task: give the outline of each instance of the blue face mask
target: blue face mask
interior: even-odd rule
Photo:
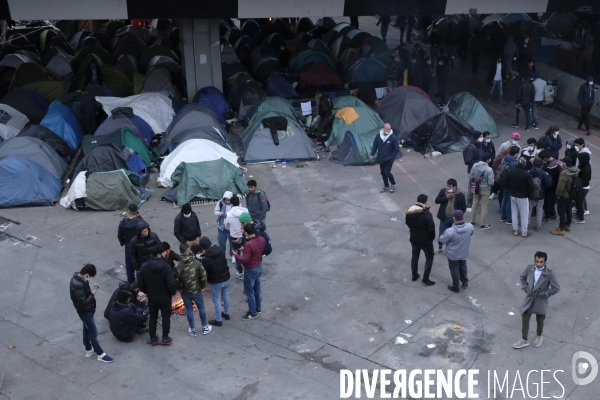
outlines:
[[[486,139],[485,141],[486,143],[490,143],[491,141],[491,139]]]
[[[566,147],[567,149],[571,149],[573,147],[569,144],[567,144]]]
[[[595,82],[591,81],[589,82],[588,82],[590,86],[593,86],[595,84],[593,83]]]
[[[183,216],[186,218],[190,218],[191,217],[191,213],[189,214],[184,214]]]

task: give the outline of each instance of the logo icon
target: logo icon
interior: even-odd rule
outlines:
[[[598,362],[590,353],[582,351],[574,353],[572,360],[572,375],[574,383],[581,386],[586,385],[590,383],[595,379],[598,374]],[[589,370],[589,374],[584,378],[578,378],[587,373]],[[582,362],[576,363],[580,359],[584,359],[588,362]]]

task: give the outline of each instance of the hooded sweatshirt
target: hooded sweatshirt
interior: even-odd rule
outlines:
[[[239,218],[241,214],[248,211],[246,207],[237,206],[232,208],[228,213],[226,218],[224,224],[225,229],[230,229],[230,234],[232,238],[239,238],[243,237],[243,231],[242,233],[241,223],[239,222]]]
[[[216,284],[228,281],[230,278],[229,266],[228,266],[224,251],[218,246],[214,245],[203,254],[202,263],[207,275],[207,281],[211,284]]]
[[[579,150],[578,154],[585,153],[587,153],[589,156],[590,159],[592,154],[588,147],[584,147],[580,150]],[[576,156],[575,166],[579,168],[579,160]],[[588,160],[589,162],[589,159]]]
[[[592,173],[589,154],[586,152],[580,152],[578,156],[578,160],[579,164],[578,168],[580,171],[579,176],[582,181],[583,185],[583,189],[590,189],[590,182]]]
[[[480,191],[490,191],[494,183],[494,174],[492,170],[487,163],[483,161],[480,161],[474,164],[469,174],[470,181],[478,181],[483,173],[483,177],[479,185]]]
[[[573,178],[579,174],[579,170],[575,166],[571,166],[562,170],[560,173],[558,183],[556,189],[556,195],[557,199],[561,198],[566,198],[566,199],[570,198],[570,192],[572,185]]]
[[[151,254],[150,249],[161,242],[157,234],[151,231],[147,222],[143,220],[138,222],[136,236],[130,241],[130,254],[132,265],[135,271],[139,271],[142,264],[151,258]],[[144,238],[140,235],[142,230],[148,227],[148,236]]]
[[[505,151],[511,149],[509,148],[515,145],[513,144],[512,144],[510,140],[509,141],[502,143],[499,148],[496,154],[496,156],[498,156],[502,154]],[[517,144],[516,146],[520,148],[518,149],[521,149],[521,146]]]
[[[448,228],[439,238],[439,243],[446,243],[446,250],[447,258],[454,261],[459,260],[466,260],[469,255],[470,240],[474,230],[473,225],[469,223],[461,222],[459,223],[454,223],[452,227]]]
[[[118,239],[121,246],[125,246],[128,251],[131,240],[137,235],[137,224],[143,220],[142,216],[137,216],[133,218],[126,217],[119,223],[118,232]]]

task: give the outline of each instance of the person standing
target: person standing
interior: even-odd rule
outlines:
[[[527,159],[523,157],[519,157],[516,167],[507,171],[510,188],[511,214],[513,233],[514,236],[518,236],[519,222],[521,227],[521,233],[522,237],[530,237],[532,232],[528,231],[529,211],[529,198],[534,189],[533,179],[531,174],[526,169]]]
[[[534,265],[528,265],[520,277],[521,285],[521,289],[527,294],[519,310],[522,316],[522,338],[512,346],[519,349],[529,346],[528,338],[530,318],[532,314],[536,314],[536,321],[537,325],[536,336],[533,342],[533,347],[539,347],[543,341],[543,333],[544,323],[548,308],[548,299],[560,291],[560,286],[557,278],[553,270],[547,267],[547,252],[536,251],[534,258]]]
[[[502,155],[501,154],[505,151],[510,149],[511,147],[516,146],[520,149],[519,141],[521,136],[518,132],[513,132],[511,135],[511,139],[501,144],[496,154],[496,156]]]
[[[450,227],[440,236],[439,241],[447,244],[446,253],[452,278],[452,285],[448,285],[448,289],[454,292],[459,292],[459,281],[462,282],[462,286],[465,290],[468,286],[467,267],[467,259],[469,255],[470,241],[474,231],[473,224],[463,222],[463,212],[460,210],[455,210],[453,214],[453,225]]]
[[[98,113],[98,104],[95,99],[94,95],[88,93],[86,86],[81,90],[80,107],[80,111],[82,115],[83,119],[83,127],[85,131],[86,135],[93,135],[96,130],[96,117]]]
[[[519,89],[516,101],[515,124],[510,126],[519,129],[519,115],[521,110],[523,110],[525,114],[526,120],[525,130],[529,132],[531,121],[531,107],[535,97],[535,88],[532,83],[534,77],[528,78],[524,76],[522,79],[522,83]]]
[[[578,96],[578,100],[581,107],[581,116],[578,124],[577,129],[582,131],[586,131],[587,135],[591,134],[590,122],[589,121],[589,116],[591,109],[595,102],[595,96],[597,90],[594,85],[594,79],[591,75],[586,77],[587,82],[580,86]],[[585,129],[582,128],[583,123],[585,125]]]
[[[97,272],[95,265],[91,264],[86,264],[78,273],[74,273],[70,282],[70,297],[79,317],[83,323],[83,342],[85,349],[85,357],[89,358],[96,354],[98,361],[109,363],[113,361],[113,358],[107,355],[102,349],[98,340],[98,331],[95,323],[94,316],[96,308],[96,303],[95,296],[97,289],[91,291],[88,279],[91,277],[95,277]]]
[[[392,90],[399,85],[400,77],[402,69],[401,60],[393,55],[390,55],[389,64],[386,68],[385,76],[386,78],[386,85],[388,89]]]
[[[571,197],[571,192],[573,184],[573,179],[579,174],[579,170],[573,165],[573,161],[568,157],[565,157],[560,160],[562,163],[562,170],[561,170],[556,190],[557,207],[559,216],[559,227],[550,233],[557,235],[564,235],[564,231],[571,231],[572,214]]]
[[[249,180],[247,183],[248,189],[248,193],[246,197],[246,205],[250,214],[252,218],[260,221],[266,227],[266,215],[270,208],[266,194],[262,191],[257,188],[257,182],[254,180]]]
[[[495,88],[498,88],[499,96],[499,101],[501,105],[507,104],[503,100],[503,92],[502,88],[503,84],[503,73],[502,58],[497,56],[495,67],[495,72],[493,72],[493,83],[488,97],[488,101],[492,102],[492,96]],[[491,67],[493,69],[493,63]]]
[[[229,254],[230,258],[233,255],[230,237],[230,231],[225,228],[224,222],[228,212],[230,211],[232,207],[230,199],[232,198],[233,194],[231,191],[226,191],[223,195],[222,199],[217,203],[214,210],[214,214],[219,218],[217,219],[218,225],[218,232],[217,241],[220,248],[225,252],[226,250],[227,242],[229,242]]]
[[[240,200],[237,195],[233,195],[231,199],[232,208],[228,213],[224,222],[225,228],[229,230],[231,240],[232,252],[239,249],[243,244],[243,231],[239,219],[242,213],[248,213],[248,209],[240,206]],[[236,276],[239,279],[243,279],[244,275],[243,269],[240,263],[239,264],[233,254],[231,261],[235,266],[237,271]]]
[[[439,228],[439,237],[452,225],[454,212],[455,210],[459,210],[464,213],[466,210],[466,202],[465,195],[460,190],[457,185],[457,181],[451,177],[447,182],[446,188],[440,190],[435,200],[435,204],[440,204],[437,215],[437,217],[440,221]],[[443,244],[438,238],[438,248],[434,254],[439,254],[442,250]]]
[[[176,265],[174,271],[174,277],[176,285],[180,292],[185,308],[189,326],[188,331],[191,337],[197,337],[197,331],[195,326],[194,313],[192,301],[197,306],[202,326],[202,336],[211,332],[212,326],[207,323],[206,311],[203,298],[202,289],[206,286],[207,280],[207,275],[200,261],[199,261],[186,243],[180,244],[181,259]],[[200,242],[208,240],[209,245],[210,243],[209,238],[203,237]],[[194,249],[198,248],[197,244]]]
[[[508,172],[516,167],[517,163],[517,159],[520,148],[516,146],[514,146],[509,149],[509,154],[505,156],[503,161],[498,168],[496,178],[497,183],[502,186],[503,190],[501,206],[501,222],[512,225],[511,197],[510,186],[510,182],[508,178]]]
[[[585,223],[584,216],[590,212],[585,211],[586,197],[589,192],[590,188],[590,183],[592,172],[590,161],[590,157],[589,153],[584,152],[580,152],[577,157],[578,163],[579,175],[578,175],[582,182],[582,193],[580,198],[576,200],[577,218],[576,223]]]
[[[377,26],[381,25],[380,30],[381,32],[381,36],[384,42],[384,44],[387,40],[387,34],[390,22],[391,22],[391,17],[389,16],[380,16],[378,22],[377,21]]]
[[[176,217],[174,221],[174,235],[180,243],[187,243],[188,246],[196,244],[201,236],[201,230],[197,214],[192,209],[190,204],[186,203],[181,207],[181,211]]]
[[[437,105],[440,107],[444,107],[447,103],[446,104],[447,91],[446,89],[448,77],[450,60],[446,53],[444,49],[440,49],[438,53],[436,72],[436,75],[438,83],[438,90],[440,94],[441,100]]]
[[[516,76],[518,76],[518,72],[514,71],[512,67],[514,61],[518,58],[519,54],[518,49],[516,45],[512,36],[509,36],[506,43],[504,47],[504,59],[505,67],[507,72],[511,77],[511,79],[515,79]]]
[[[132,266],[138,275],[137,278],[139,278],[139,272],[142,264],[147,261],[152,257],[151,248],[161,243],[157,234],[151,231],[149,225],[145,220],[142,220],[137,223],[136,230],[136,235],[130,242],[129,249],[130,247],[130,255]]]
[[[544,139],[545,146],[546,149],[554,159],[559,159],[559,152],[562,147],[562,140],[559,134],[559,127],[555,125],[551,125],[545,134]]]
[[[541,79],[539,72],[535,71],[533,75],[534,79],[532,83],[534,87],[535,91],[535,95],[534,100],[532,104],[532,125],[533,129],[539,129],[537,113],[538,107],[543,106],[545,102],[545,98],[547,86],[546,80]]]
[[[418,264],[421,250],[424,252],[426,259],[422,283],[431,286],[436,283],[429,279],[433,263],[434,253],[433,242],[435,238],[435,223],[427,205],[428,196],[424,194],[420,194],[417,198],[417,203],[405,210],[405,222],[410,231],[410,241],[412,249],[411,267],[412,275],[412,282],[416,281],[420,276],[418,273]]]
[[[473,165],[481,161],[483,156],[483,134],[479,131],[475,130],[472,134],[472,138],[469,145],[468,145],[464,162],[468,167],[467,173],[470,175]],[[468,189],[467,196],[467,208],[466,212],[471,212],[471,210],[473,199],[473,193]],[[469,180],[469,186],[471,181]]]
[[[551,219],[558,219],[556,211],[556,191],[561,171],[561,165],[550,154],[547,150],[542,150],[537,156],[545,162],[544,171],[548,173],[552,180],[552,187],[545,191],[544,208],[544,216],[543,221],[547,222]]]
[[[257,318],[261,311],[262,295],[260,281],[260,277],[262,273],[262,257],[266,242],[264,238],[256,235],[253,224],[245,224],[244,231],[248,237],[245,245],[238,250],[234,250],[234,257],[243,265],[244,271],[244,293],[246,293],[249,310],[241,319],[245,321]]]
[[[431,57],[427,56],[424,60],[425,65],[423,65],[422,70],[422,82],[423,88],[422,88],[425,93],[428,93],[434,76],[436,76],[435,70],[435,66],[432,65]]]
[[[397,136],[393,134],[393,133],[390,123],[385,123],[379,134],[375,136],[370,156],[370,162],[372,162],[376,153],[377,153],[377,161],[380,166],[380,171],[383,180],[384,186],[380,191],[380,193],[388,192],[393,193],[396,189],[396,183],[391,171],[394,161],[399,153],[399,142]]]
[[[153,346],[159,344],[170,345],[173,339],[169,337],[171,312],[172,296],[176,294],[176,286],[173,274],[173,270],[163,258],[164,247],[159,243],[151,248],[152,258],[142,264],[139,275],[139,287],[142,292],[146,294],[148,298],[149,318],[149,333],[150,339],[147,343]],[[162,317],[162,338],[160,343],[156,335],[158,316],[159,310]]]
[[[492,169],[489,165],[491,158],[491,154],[487,152],[483,154],[482,160],[474,164],[473,167],[469,173],[469,178],[471,182],[477,182],[478,192],[473,194],[470,223],[475,225],[478,205],[481,204],[481,217],[480,226],[483,231],[492,228],[487,222],[488,206],[491,189],[494,184],[494,174]]]
[[[137,224],[144,220],[139,214],[138,208],[136,204],[130,204],[128,208],[128,215],[120,221],[118,228],[118,234],[117,234],[120,245],[125,247],[125,259],[127,279],[130,284],[135,281],[135,271],[132,264],[130,250],[130,246],[131,240],[137,235]]]
[[[202,250],[201,261],[207,276],[207,280],[210,285],[211,291],[211,295],[215,311],[215,319],[208,321],[211,326],[222,326],[222,319],[229,320],[230,303],[230,299],[228,291],[230,278],[230,274],[229,269],[224,251],[218,246],[213,245],[207,237],[203,237],[200,241],[200,246]],[[223,301],[224,311],[222,311],[221,301]]]
[[[327,142],[331,133],[331,129],[328,129],[328,132],[324,132],[332,123],[334,119],[333,110],[333,103],[331,99],[327,94],[320,91],[320,90],[316,92],[316,96],[318,103],[318,114],[316,118],[318,119],[317,134],[317,144],[323,143],[326,151],[329,149],[325,142]]]
[[[478,72],[480,57],[483,50],[483,44],[478,29],[474,29],[469,41],[469,50],[471,55],[472,65],[472,73],[476,73]]]
[[[532,216],[533,209],[536,208],[536,218],[537,222],[535,230],[540,232],[543,228],[542,223],[544,204],[545,197],[547,191],[551,190],[552,184],[552,179],[550,175],[542,169],[543,162],[541,158],[535,157],[533,160],[533,166],[530,171],[534,185],[534,191],[529,198],[529,215]],[[538,191],[537,196],[535,193],[536,189]]]

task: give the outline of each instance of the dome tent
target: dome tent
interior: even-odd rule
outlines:
[[[58,101],[54,101],[50,106],[46,115],[40,124],[54,132],[70,146],[74,150],[78,148],[81,142],[84,132],[76,117],[70,109]]]
[[[335,114],[331,135],[327,143],[328,146],[340,146],[344,139],[345,133],[348,131],[359,135],[377,129],[381,129],[384,123],[383,122],[377,113],[367,106],[357,106],[353,107],[347,107],[340,110]],[[352,119],[353,115],[357,118]]]
[[[334,109],[339,109],[347,107],[363,106],[367,105],[361,100],[354,96],[339,96],[341,97],[337,97],[332,100]]]
[[[283,76],[278,73],[272,73],[267,80],[265,87],[266,94],[269,96],[277,96],[289,99],[298,97],[298,94],[294,88]]]
[[[39,164],[33,161],[19,157],[8,157],[0,160],[0,208],[23,206],[51,206],[58,201],[62,187],[60,180],[55,177],[47,170]]]
[[[366,58],[357,62],[351,67],[346,75],[346,80],[350,83],[370,83],[385,84],[385,76],[386,66],[379,61],[373,58]]]
[[[145,164],[149,167],[154,157],[152,153],[138,137],[134,133],[132,129],[128,126],[123,126],[110,133],[99,136],[85,136],[82,142],[83,151],[85,155],[89,154],[95,147],[105,144],[113,143],[119,145],[130,148],[138,154]]]
[[[148,148],[154,136],[154,133],[151,127],[141,118],[135,115],[129,116],[117,113],[119,114],[112,114],[99,126],[93,136],[99,136],[109,134],[125,126],[130,128],[135,136],[141,140]]]
[[[21,130],[17,136],[18,137],[32,137],[41,140],[50,146],[60,157],[67,158],[72,154],[72,150],[68,144],[57,135],[46,127],[39,125],[34,125],[30,124]]]
[[[54,150],[49,145],[38,139],[31,137],[13,137],[0,143],[0,159],[11,157],[18,157],[28,159],[37,163],[46,169],[57,179],[61,179],[67,168],[66,164]]]
[[[250,127],[264,118],[260,114],[271,111],[299,122],[299,119],[296,111],[291,102],[281,97],[272,96],[266,98],[252,106],[248,111],[246,121]]]
[[[12,107],[8,105],[4,104],[0,104],[0,137],[5,140],[14,137],[26,126],[29,121],[27,117]]]
[[[225,115],[231,113],[231,108],[224,95],[220,90],[213,86],[209,86],[200,89],[194,97],[192,101],[195,103],[203,104],[211,109],[217,116],[222,123],[225,123]]]
[[[39,124],[46,114],[50,105],[47,99],[38,93],[27,89],[18,88],[13,90],[5,96],[0,99],[0,104],[5,104],[18,111],[26,117],[32,124]]]
[[[363,165],[370,164],[370,158],[369,158],[375,137],[379,135],[380,129],[376,129],[360,134],[360,135],[346,130],[343,141],[329,159],[331,162],[344,165]]]
[[[311,50],[305,50],[305,51],[298,53],[291,58],[290,63],[290,74],[296,74],[306,65],[312,62],[319,62],[324,63],[335,72],[336,68],[335,63],[329,54],[317,51]]]
[[[86,184],[86,192],[87,196],[82,200],[83,208],[89,208],[97,210],[104,210],[109,211],[126,209],[130,203],[139,205],[141,203],[139,190],[130,179],[131,174],[122,168],[118,170],[92,173],[87,179]]]
[[[453,112],[444,112],[432,117],[413,130],[411,136],[411,140],[415,150],[425,154],[434,151],[438,151],[444,154],[451,152],[460,152],[469,144],[472,137],[473,127],[465,120]]]
[[[491,133],[491,137],[498,137],[499,135],[495,122],[478,100],[468,92],[462,92],[454,95],[448,100],[448,109],[453,112],[469,123],[476,130],[483,132],[487,131]]]

